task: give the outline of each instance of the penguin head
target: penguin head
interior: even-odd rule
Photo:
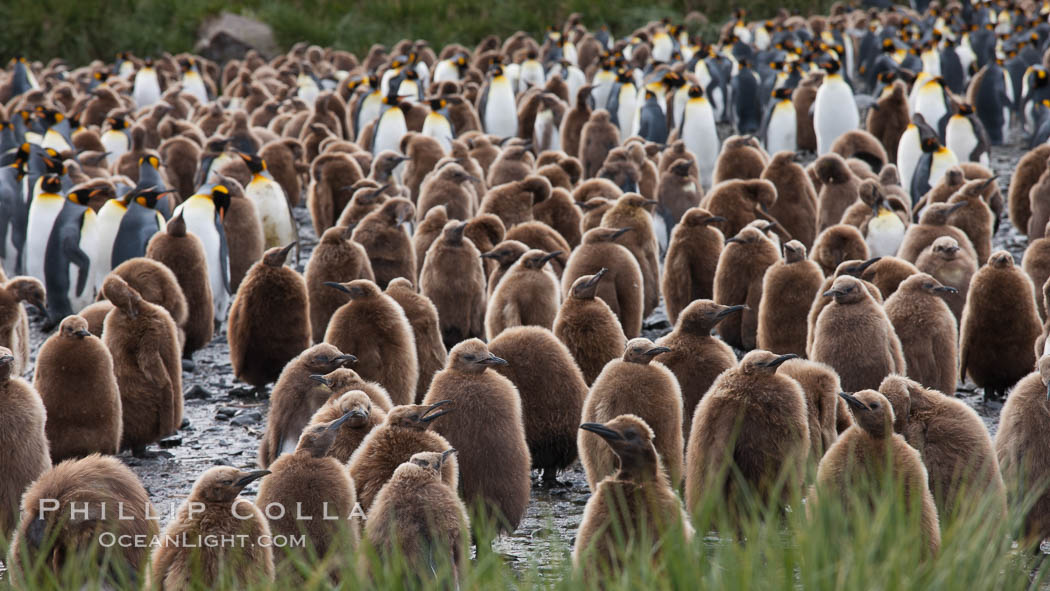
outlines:
[[[341,368],[346,364],[356,362],[357,358],[351,354],[343,354],[338,348],[326,343],[320,343],[303,352],[300,356],[300,360],[312,376],[328,374]]]
[[[751,226],[746,226],[739,231],[737,235],[725,240],[725,244],[727,248],[751,244],[764,240],[769,240],[765,236],[762,231],[755,227]]]
[[[334,406],[342,413],[342,417],[347,419],[336,428],[360,429],[367,426],[372,412],[372,403],[371,399],[364,391],[355,389],[348,391],[343,394],[335,401]]]
[[[1034,69],[1033,77],[1034,79],[1034,86],[1039,87],[1046,86],[1049,81],[1050,83],[1050,76],[1045,68],[1039,67]]]
[[[830,75],[838,74],[841,68],[840,62],[836,59],[832,58],[827,60],[823,64],[823,69]]]
[[[88,331],[89,326],[88,321],[83,317],[76,315],[71,315],[62,320],[59,329],[59,334],[64,338],[74,340],[80,340],[94,336]]]
[[[898,291],[904,290],[902,293],[917,292],[927,293],[939,297],[946,297],[950,295],[958,294],[958,290],[953,287],[944,285],[934,277],[926,273],[918,273],[910,276],[899,284]]]
[[[953,203],[934,203],[929,205],[923,209],[919,222],[921,225],[931,225],[940,226],[948,224],[950,216],[957,211],[968,205],[968,201]]]
[[[702,227],[725,222],[727,218],[720,216],[713,215],[708,211],[699,207],[693,207],[686,211],[682,218],[680,223],[690,227]]]
[[[387,414],[384,426],[418,431],[424,431],[428,429],[432,421],[453,411],[455,409],[448,406],[452,401],[447,399],[430,405],[401,405],[393,407]]]
[[[1001,250],[992,254],[987,261],[988,266],[998,269],[1008,269],[1014,267],[1015,263],[1012,255],[1007,251]]]
[[[380,296],[382,293],[378,287],[373,281],[366,279],[359,279],[344,283],[330,282],[325,282],[325,285],[342,292],[348,295],[352,301],[357,301]]]
[[[772,90],[772,98],[779,100],[791,100],[794,88],[782,87]]]
[[[444,227],[442,233],[442,238],[446,244],[453,245],[458,245],[462,244],[463,236],[464,231],[468,225],[467,222],[461,222],[457,220],[450,220]]]
[[[582,423],[580,429],[596,435],[606,442],[619,460],[619,473],[617,478],[621,480],[655,480],[660,472],[658,456],[652,442],[654,435],[652,430],[644,420],[633,414],[621,415],[606,423]]]
[[[59,175],[53,173],[49,173],[41,177],[41,188],[43,193],[60,194],[62,190],[62,181]]]
[[[879,439],[892,435],[895,417],[893,408],[888,399],[882,394],[873,390],[863,390],[853,394],[840,392],[839,396],[846,402],[856,424],[874,438]]]
[[[319,458],[325,457],[335,442],[339,430],[350,418],[350,414],[346,413],[340,417],[332,421],[321,423],[312,423],[303,429],[298,441],[295,452],[297,454],[305,454],[310,457]]]
[[[562,251],[545,252],[537,249],[532,249],[523,254],[519,260],[520,266],[526,269],[535,270],[542,270],[549,261],[563,254]]]
[[[527,245],[516,240],[505,240],[497,244],[493,249],[479,255],[483,258],[494,260],[498,262],[501,269],[507,270],[523,256],[529,249]]]
[[[970,103],[962,102],[957,104],[957,111],[959,115],[968,116],[974,114],[974,107]]]
[[[650,363],[657,355],[664,353],[671,352],[670,348],[663,346],[657,346],[650,340],[646,338],[636,338],[628,341],[622,358],[624,362],[646,365]]]
[[[418,452],[412,455],[408,462],[409,463],[418,467],[429,473],[435,478],[440,478],[443,467],[450,457],[458,451],[453,448],[439,452]]]
[[[859,278],[848,275],[843,275],[836,278],[832,285],[831,289],[823,293],[823,297],[833,297],[836,303],[842,305],[854,304],[865,300],[870,297],[865,287]]]
[[[5,381],[9,378],[13,370],[15,358],[11,350],[5,347],[0,347],[0,380]]]
[[[778,367],[787,361],[798,358],[798,354],[793,354],[777,355],[768,351],[762,350],[753,350],[744,356],[740,362],[740,371],[746,375],[768,375],[776,372]]]
[[[193,488],[190,499],[196,501],[219,503],[231,503],[237,498],[241,491],[251,483],[271,473],[270,470],[245,471],[229,466],[218,466],[209,469],[199,477]]]
[[[264,254],[261,260],[265,266],[277,268],[283,267],[287,260],[288,255],[292,249],[299,243],[293,242],[283,247],[274,247],[267,250]]]
[[[265,160],[257,154],[249,154],[236,149],[234,149],[234,153],[242,159],[252,175],[257,175],[268,169],[267,168]]]
[[[703,87],[697,84],[693,84],[689,86],[688,93],[689,98],[701,98],[704,96],[704,92]]]
[[[472,374],[482,373],[490,367],[509,365],[507,361],[496,356],[491,353],[485,343],[478,339],[474,338],[459,343],[450,350],[447,362],[446,368],[463,373]]]
[[[231,203],[230,190],[223,184],[217,184],[212,187],[209,195],[215,206],[216,211],[220,218],[220,220],[224,219],[225,213],[228,209]]]
[[[797,240],[791,240],[783,245],[784,255],[785,262],[789,264],[806,260],[807,250],[804,244]]]
[[[446,109],[449,103],[446,98],[432,98],[428,100],[428,105],[432,112],[440,112]]]
[[[693,301],[680,312],[674,329],[676,333],[697,335],[706,338],[717,325],[727,318],[737,313],[751,309],[745,305],[725,306],[708,299],[699,299]]]
[[[608,272],[608,268],[603,267],[593,275],[584,275],[577,278],[572,285],[570,292],[571,297],[575,299],[586,300],[593,300],[596,295],[598,286],[603,276]]]
[[[954,260],[961,249],[956,239],[949,236],[941,236],[935,240],[931,246],[932,252],[939,257],[947,261]]]

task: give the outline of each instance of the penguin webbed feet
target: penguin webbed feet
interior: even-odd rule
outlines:
[[[540,485],[545,489],[560,489],[571,488],[572,484],[568,482],[557,481],[557,470],[552,468],[543,468]]]

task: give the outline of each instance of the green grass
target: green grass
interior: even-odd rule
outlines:
[[[723,22],[733,4],[711,0],[657,0],[649,3],[632,0],[552,0],[543,2],[474,0],[396,0],[343,2],[332,0],[14,0],[0,2],[0,58],[20,53],[44,62],[59,56],[76,65],[99,59],[110,62],[118,51],[129,50],[140,56],[169,52],[192,51],[201,21],[224,10],[253,16],[272,26],[282,50],[300,41],[350,50],[362,56],[374,42],[391,45],[403,38],[428,40],[437,48],[454,41],[472,46],[488,34],[504,37],[521,29],[539,38],[547,25],[560,24],[570,14],[580,12],[589,28],[607,24],[615,35],[624,35],[651,20],[667,17],[680,20],[688,11],[697,10],[707,13],[713,24]],[[758,0],[747,4],[754,18],[767,18],[782,6],[805,13],[826,9],[830,0]]]

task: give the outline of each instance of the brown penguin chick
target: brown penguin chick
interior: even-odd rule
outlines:
[[[806,258],[806,247],[796,239],[784,244],[784,259],[776,262],[768,268],[762,280],[762,290],[757,319],[757,347],[778,354],[794,353],[800,357],[805,357],[808,331],[807,315],[815,299],[819,296],[824,280],[823,272],[818,264]]]
[[[835,224],[821,231],[814,243],[810,258],[818,264],[826,276],[831,276],[842,262],[849,260],[864,260],[868,258],[868,248],[863,236],[856,227],[844,224]]]
[[[798,382],[777,372],[777,368],[786,361],[798,357],[794,354],[778,355],[758,349],[747,354],[736,367],[727,370],[717,378],[698,406],[691,425],[686,454],[686,480],[685,489],[687,505],[693,511],[712,495],[724,503],[732,520],[737,523],[748,515],[748,502],[756,502],[760,508],[772,502],[781,506],[787,504],[803,483],[810,444],[809,423],[805,395]]]
[[[79,568],[97,569],[102,577],[121,572],[125,576],[141,572],[149,561],[149,547],[145,544],[128,544],[108,554],[99,542],[104,532],[117,536],[144,536],[147,541],[158,535],[156,512],[143,485],[131,470],[116,458],[93,454],[83,459],[65,461],[42,473],[24,493],[21,522],[13,536],[10,557],[6,564],[13,582],[20,587],[34,580],[63,576],[74,563]],[[119,509],[120,519],[101,520],[95,517],[108,510],[110,516]],[[88,556],[100,561],[89,567],[83,559]],[[112,581],[115,589],[126,583],[126,579],[117,575],[124,582]],[[102,555],[107,556],[108,562],[102,563]]]
[[[602,440],[601,444],[617,458],[616,468],[593,487],[594,493],[588,500],[573,548],[573,565],[590,577],[595,578],[623,570],[631,559],[627,554],[627,548],[637,548],[637,544],[667,539],[669,533],[688,542],[695,533],[680,498],[668,481],[653,441],[653,431],[641,417],[627,413],[603,423],[587,422],[578,427]]]
[[[978,270],[972,279],[961,324],[960,345],[960,376],[964,378],[968,375],[978,387],[984,388],[986,398],[1002,397],[1008,389],[1034,367],[1036,359],[1033,350],[1033,344],[1040,335],[1041,330],[1034,297],[1035,289],[1027,275],[1015,265],[1012,255],[1006,251],[998,251],[989,258],[988,264]]]
[[[487,293],[490,299],[501,280],[509,270],[529,249],[527,245],[517,240],[503,240],[488,251],[481,253],[481,257],[496,263],[495,267],[489,275]]]
[[[458,583],[459,574],[469,559],[469,520],[466,509],[455,488],[443,481],[442,472],[452,459],[457,450],[447,449],[440,452],[431,451],[416,453],[396,468],[376,495],[374,504],[368,515],[365,535],[371,547],[375,548],[381,560],[403,560],[407,571],[419,582],[432,581],[435,573],[451,567],[452,579]]]
[[[589,387],[607,363],[621,355],[627,341],[619,321],[606,302],[597,296],[598,285],[609,270],[604,267],[594,274],[578,277],[573,283],[554,321],[553,332],[565,345],[580,368],[586,383]]]
[[[817,91],[824,78],[824,74],[819,72],[813,72],[806,75],[792,93],[792,101],[795,109],[797,122],[796,147],[800,150],[815,152],[817,148],[816,136],[813,124],[813,117],[811,110],[816,98]]]
[[[916,217],[918,217],[926,206],[935,203],[945,203],[965,184],[966,180],[963,171],[957,166],[952,166],[947,169],[944,174],[919,201],[915,204],[914,208]]]
[[[875,497],[885,491],[884,478],[903,486],[904,508],[910,512],[920,510],[918,522],[927,548],[926,556],[932,557],[937,554],[940,544],[940,529],[937,508],[928,484],[928,476],[919,451],[907,443],[904,437],[893,432],[894,414],[892,406],[885,396],[871,389],[866,389],[853,394],[841,393],[854,417],[854,425],[840,436],[821,460],[818,467],[816,488],[818,496],[849,506],[861,494],[874,505],[887,500]]]
[[[425,218],[417,222],[412,239],[417,261],[417,274],[421,272],[424,263],[427,250],[442,232],[449,220],[446,209],[443,205],[435,207],[428,211]]]
[[[898,288],[901,283],[908,278],[920,272],[914,265],[900,258],[889,256],[885,256],[873,261],[863,269],[859,276],[863,280],[870,283],[878,288],[883,300],[889,298]],[[943,291],[940,296],[943,298],[952,294]]]
[[[388,413],[384,422],[371,430],[351,456],[348,467],[355,484],[359,504],[367,513],[380,490],[399,466],[418,452],[441,452],[452,447],[446,439],[430,428],[432,421],[451,412],[453,408],[445,406],[450,401],[442,401],[429,405],[408,405],[396,406]],[[450,458],[442,467],[442,481],[454,490],[458,489],[459,477],[458,463],[455,458]]]
[[[284,265],[288,254],[296,242],[281,248],[271,248],[249,271],[230,308],[228,334],[231,362],[235,376],[242,381],[258,388],[276,380],[284,366],[310,345],[309,304],[305,281],[297,271]]]
[[[122,406],[110,352],[101,341],[87,330],[87,321],[80,316],[69,316],[62,321],[57,332],[48,338],[41,347],[37,357],[33,385],[39,394],[47,411],[46,431],[52,460],[56,462],[69,458],[86,456],[95,452],[113,455],[119,453],[122,428]],[[76,405],[70,404],[71,400],[78,400]]]
[[[51,467],[48,438],[45,433],[46,410],[39,393],[26,381],[12,373],[15,360],[10,349],[0,347],[0,405],[5,410],[0,418],[0,433],[3,437],[4,443],[0,456],[0,467],[6,475],[0,489],[0,530],[5,536],[17,525],[19,513],[19,503],[23,493],[37,478]]]
[[[773,155],[763,172],[761,178],[772,183],[776,191],[776,199],[768,208],[768,213],[771,218],[776,220],[788,235],[802,243],[807,249],[811,248],[817,233],[817,193],[804,169],[795,159],[795,153],[783,151]]]
[[[582,213],[567,190],[555,187],[552,191],[551,196],[545,200],[533,206],[533,215],[536,221],[545,224],[557,232],[570,248],[574,248],[579,245],[582,235]]]
[[[533,326],[520,326],[507,329],[489,343],[491,353],[505,359],[515,359],[514,364],[494,365],[494,370],[510,379],[520,394],[526,441],[528,445],[533,469],[543,470],[542,481],[545,486],[558,486],[556,475],[575,461],[577,456],[576,433],[588,387],[570,351],[549,329]]]
[[[459,164],[451,162],[428,174],[420,186],[416,212],[416,221],[422,221],[433,208],[440,205],[444,207],[448,216],[453,219],[466,220],[471,219],[479,204],[480,196],[475,193],[472,183],[479,180]]]
[[[681,312],[672,331],[656,341],[657,346],[668,347],[670,351],[660,354],[657,360],[671,370],[680,385],[683,403],[683,438],[688,438],[690,426],[697,406],[716,378],[724,371],[736,365],[737,360],[732,348],[711,334],[712,329],[729,316],[744,310],[745,306],[722,306],[710,300],[703,299],[692,302]]]
[[[323,338],[330,319],[336,310],[345,303],[345,297],[328,287],[326,283],[344,283],[359,279],[375,280],[370,261],[364,247],[351,239],[351,228],[337,226],[327,229],[307,262],[304,274],[308,295],[312,341],[320,342]]]
[[[713,215],[725,218],[726,221],[722,227],[727,235],[735,235],[744,227],[755,220],[769,218],[768,214],[759,213],[759,209],[766,210],[777,200],[776,188],[768,181],[757,179],[749,180],[729,180],[714,186],[705,198],[703,207]]]
[[[414,211],[411,201],[401,198],[395,198],[386,202],[377,210],[367,215],[353,230],[352,240],[365,248],[377,283],[382,289],[395,277],[415,278],[417,265],[410,235],[403,224],[412,218]]]
[[[1022,156],[1014,168],[1010,179],[1008,195],[1008,210],[1011,223],[1014,227],[1024,230],[1028,229],[1031,215],[1031,205],[1030,196],[1032,188],[1039,182],[1041,176],[1047,168],[1047,162],[1050,157],[1050,144],[1043,144],[1029,151]]]
[[[963,231],[971,241],[977,255],[977,260],[986,262],[991,252],[994,217],[993,212],[980,196],[980,187],[988,182],[984,180],[968,181],[958,193],[949,200],[949,204],[963,204],[963,206],[949,216],[949,223]]]
[[[574,205],[580,208],[582,217],[581,220],[581,232],[585,232],[601,225],[601,219],[605,212],[613,206],[615,202],[609,199],[602,197],[593,197],[585,202],[575,201]]]
[[[1046,233],[1044,237],[1030,242],[1023,254],[1022,263],[1022,268],[1032,281],[1034,286],[1041,289],[1050,275],[1050,233]],[[1036,299],[1038,311],[1041,318],[1045,321],[1046,317],[1045,302],[1037,295]]]
[[[469,239],[464,239],[463,232],[466,227],[466,222],[449,221],[446,225],[441,235],[428,249],[420,276],[420,291],[433,302],[438,311],[443,341],[448,348],[465,339],[484,336],[484,324],[486,299],[484,274],[479,251]],[[456,282],[448,281],[449,277],[459,277]]]
[[[957,293],[946,293],[943,297],[960,324],[971,280],[977,269],[976,261],[960,246],[956,239],[949,236],[941,236],[923,250],[915,265],[920,272],[928,273],[944,285],[956,288]],[[1024,254],[1027,258],[1028,251]]]
[[[236,585],[245,587],[274,579],[273,553],[270,544],[260,543],[272,536],[269,524],[262,510],[238,495],[252,482],[270,474],[269,470],[244,471],[228,466],[217,466],[207,470],[198,478],[188,498],[179,508],[175,517],[166,527],[152,556],[151,575],[151,588],[166,590],[185,589],[193,583],[208,586],[216,585],[227,577],[232,577]],[[190,548],[179,544],[177,540],[205,538],[205,536],[239,536],[243,543],[206,549]]]
[[[353,350],[357,359],[355,370],[363,379],[376,381],[386,388],[395,404],[409,404],[415,399],[418,376],[418,361],[413,330],[404,312],[394,299],[383,293],[373,281],[361,279],[345,283],[328,283],[328,288],[344,292],[350,299],[332,315],[324,341],[343,351]]]
[[[93,303],[82,309],[77,315],[85,319],[88,325],[87,330],[94,336],[101,338],[103,332],[103,328],[105,317],[109,312],[115,308],[112,303],[106,300],[100,300]]]
[[[472,241],[479,251],[484,252],[492,250],[497,244],[503,240],[507,233],[506,228],[498,216],[486,213],[477,215],[468,221],[463,235]],[[495,268],[496,263],[491,261],[484,263],[486,273]],[[563,240],[558,241],[559,246],[566,246]],[[522,225],[532,225],[531,222]],[[557,247],[549,250],[557,250]],[[547,230],[550,234],[554,233]]]
[[[688,210],[672,233],[664,262],[664,271],[661,282],[661,289],[667,314],[670,321],[675,322],[680,311],[691,302],[700,299],[710,299],[714,296],[713,287],[717,263],[723,250],[724,236],[716,224],[726,219],[712,214],[707,210],[699,207]]]
[[[500,218],[506,228],[529,221],[533,219],[532,209],[534,205],[548,198],[552,189],[549,181],[544,177],[537,175],[530,175],[519,180],[513,180],[501,185],[489,185],[491,187],[481,200],[478,212],[493,214]]]
[[[520,180],[533,173],[535,168],[535,160],[529,148],[523,145],[509,145],[502,150],[499,155],[487,170],[486,184],[490,187],[495,187],[503,184]]]
[[[926,387],[948,394],[954,394],[957,380],[958,354],[957,344],[958,324],[948,305],[942,300],[942,294],[956,294],[955,288],[943,285],[933,277],[923,272],[911,276],[900,284],[899,289],[886,299],[884,308],[900,340],[907,370],[907,376]]]
[[[558,282],[553,272],[547,270],[547,263],[562,252],[558,251],[550,253],[534,249],[526,252],[509,268],[494,290],[487,309],[485,321],[487,339],[491,341],[504,330],[511,327],[533,325],[551,329],[560,304]]]
[[[899,339],[884,309],[870,294],[860,279],[846,275],[835,278],[831,289],[822,294],[824,298],[835,298],[820,313],[814,328],[814,337],[809,356],[813,360],[828,364],[841,376],[843,388],[848,391],[857,391],[872,385],[876,388],[885,376],[893,373],[905,375],[907,370]]]
[[[425,136],[420,133],[410,132],[403,137],[400,145],[407,159],[402,176],[404,185],[409,191],[409,196],[413,203],[418,203],[421,185],[425,178],[446,155],[440,141],[430,136]]]
[[[656,203],[635,193],[624,193],[602,217],[601,225],[607,228],[632,228],[620,241],[637,259],[643,277],[643,317],[647,317],[658,304],[660,295],[658,253],[659,249],[654,232],[652,218],[648,208]]]
[[[977,262],[977,253],[967,235],[960,229],[949,224],[949,218],[953,213],[966,206],[966,203],[935,203],[924,208],[918,224],[912,224],[908,228],[898,251],[897,257],[914,263],[923,250],[941,236],[950,236]]]
[[[641,269],[635,256],[624,246],[617,243],[617,239],[631,232],[631,228],[616,229],[600,227],[585,232],[580,246],[572,252],[562,277],[562,294],[567,298],[569,290],[577,278],[595,273],[602,268],[608,269],[606,276],[597,288],[596,296],[604,301],[617,317],[627,338],[632,338],[640,335],[642,326],[644,290]]]
[[[396,278],[390,282],[385,291],[403,310],[413,331],[418,361],[418,376],[414,401],[420,403],[428,390],[434,374],[444,366],[447,355],[441,336],[438,312],[432,301],[424,295],[417,292],[411,281],[404,278]]]
[[[818,193],[818,231],[823,231],[829,227],[840,223],[848,208],[859,199],[859,191],[860,181],[850,169],[845,160],[837,154],[830,153],[822,156],[814,163],[813,170],[820,180],[822,185]]]
[[[1030,188],[1029,197],[1031,213],[1027,224],[1027,235],[1030,241],[1043,237],[1046,224],[1050,221],[1050,171],[1050,166],[1044,168],[1036,183]]]
[[[890,215],[895,214],[905,226],[910,222],[908,212],[898,208],[903,205],[889,200],[878,180],[865,179],[860,182],[858,190],[859,201],[853,203],[844,213],[841,223],[855,226],[870,240],[874,239],[869,234],[869,224],[883,215]],[[895,254],[896,245],[889,241],[889,244],[880,246],[884,251],[893,250],[891,254]],[[887,221],[892,222],[893,220],[887,217]]]
[[[182,390],[182,372],[176,326],[167,311],[161,307],[146,301],[120,277],[111,274],[103,283],[102,294],[116,307],[105,318],[102,341],[113,356],[114,371],[121,398],[123,424],[121,448],[137,451],[167,435],[174,433],[181,426],[183,405]]]
[[[714,301],[725,306],[744,305],[748,306],[739,317],[727,318],[717,326],[718,334],[731,346],[747,350],[756,348],[758,316],[762,294],[762,282],[767,269],[780,260],[777,246],[757,228],[746,227],[735,236],[726,240],[726,246],[719,256],[714,282]]]
[[[475,507],[496,521],[502,531],[514,531],[523,516],[529,499],[531,462],[523,424],[521,396],[512,381],[495,371],[486,371],[492,366],[509,363],[492,354],[481,340],[471,339],[457,345],[450,351],[446,367],[436,375],[424,401],[425,405],[448,399],[459,411],[436,425],[435,430],[457,448],[463,499],[468,506]]]
[[[370,396],[362,390],[351,390],[328,400],[313,416],[307,429],[317,425],[326,425],[344,417],[348,417],[335,431],[334,440],[326,455],[333,457],[339,461],[340,465],[345,467],[353,453],[372,429],[382,425],[386,418],[386,411],[378,405],[374,404]]]
[[[677,161],[660,176],[657,191],[657,201],[659,201],[659,210],[664,213],[667,219],[666,223],[668,230],[678,223],[688,209],[699,206],[704,196],[703,189],[699,182],[694,170],[696,165],[695,160],[683,158]]]
[[[888,93],[885,90],[872,109],[868,111],[865,127],[871,135],[878,139],[884,149],[889,162],[897,162],[897,150],[900,140],[910,121],[907,96],[907,88],[903,80],[894,80]]]
[[[146,251],[146,257],[159,262],[171,270],[184,297],[186,309],[193,312],[187,314],[183,325],[184,341],[182,352],[184,358],[190,358],[192,353],[206,346],[212,339],[214,328],[214,311],[205,255],[203,244],[197,236],[187,231],[185,222],[181,213],[168,221],[165,232],[157,232],[149,241]]]
[[[180,202],[185,196],[193,195],[196,189],[195,182],[198,175],[198,164],[201,158],[201,147],[193,141],[185,137],[177,136],[166,139],[160,146],[158,150],[160,154],[165,175],[172,183],[177,195],[176,202]]]
[[[1021,380],[1011,392],[1002,409],[995,439],[995,450],[1003,478],[1009,491],[1011,504],[1021,504],[1032,492],[1030,483],[1044,481],[1050,472],[1045,434],[1050,421],[1048,394],[1048,383],[1050,379],[1050,356],[1042,355],[1034,370]],[[1024,544],[1034,548],[1050,533],[1050,491],[1041,488],[1039,495],[1024,516]]]
[[[30,358],[29,326],[27,313],[21,303],[31,304],[41,311],[46,311],[46,299],[44,285],[37,279],[25,276],[5,280],[1,277],[2,286],[0,290],[0,346],[10,349],[15,359],[11,371],[13,375],[23,375]]]
[[[358,162],[349,154],[332,152],[320,155],[310,165],[310,181],[307,194],[307,204],[316,234],[321,234],[334,224],[350,199],[352,195],[347,193],[347,189],[365,177]]]
[[[862,129],[854,129],[839,136],[831,145],[831,151],[838,154],[845,159],[855,158],[867,163],[873,172],[878,174],[889,161],[887,151],[876,136]]]
[[[305,428],[294,452],[280,457],[269,466],[269,477],[262,480],[255,503],[259,510],[265,511],[272,507],[284,507],[281,517],[275,519],[267,515],[272,535],[295,536],[305,534],[307,542],[299,551],[311,551],[321,558],[327,557],[330,550],[340,547],[340,535],[348,535],[351,545],[356,546],[359,538],[359,527],[353,515],[356,499],[354,484],[344,463],[329,453],[341,428],[350,421],[358,417],[356,408],[331,421],[311,424]]]
[[[268,467],[280,454],[293,452],[300,434],[314,412],[324,404],[332,393],[327,384],[310,377],[323,376],[338,369],[346,362],[357,360],[353,355],[343,354],[331,344],[320,343],[304,351],[285,366],[271,393],[271,403],[265,432],[260,443],[258,461],[260,467]]]
[[[843,275],[848,275],[859,278],[863,271],[880,259],[876,257],[865,261],[853,260],[845,261],[838,266],[834,274],[825,278],[824,282],[820,289],[820,295],[832,288],[833,283],[836,278]],[[810,356],[816,322],[824,308],[834,300],[823,297],[816,297],[807,317],[808,326],[807,337],[807,356]],[[862,280],[863,285],[880,306],[884,302],[879,288],[869,282]]]
[[[567,241],[554,229],[545,223],[538,221],[531,221],[513,226],[505,234],[504,239],[516,241],[526,245],[530,249],[559,253],[550,259],[550,269],[558,279],[562,276],[571,248]]]
[[[355,370],[344,367],[340,367],[324,375],[313,374],[309,376],[310,379],[323,385],[328,388],[324,394],[329,402],[333,401],[346,392],[357,390],[363,391],[371,400],[374,405],[385,412],[390,410],[394,405],[387,390],[377,382],[364,380]]]
[[[950,393],[946,395],[923,386],[916,381],[899,376],[887,376],[878,389],[891,403],[894,413],[894,431],[903,436],[910,445],[919,451],[928,473],[929,486],[942,520],[952,516],[974,512],[979,504],[984,509],[983,502],[989,501],[989,508],[1006,515],[1006,492],[988,429],[975,411]]]
[[[619,129],[611,120],[609,112],[604,109],[597,109],[591,113],[587,122],[583,125],[579,141],[579,153],[569,155],[577,155],[583,166],[583,178],[588,179],[594,178],[603,164],[609,152],[620,144]],[[577,195],[576,200],[580,200]]]
[[[267,167],[274,179],[283,189],[290,205],[294,207],[299,205],[301,198],[301,187],[299,167],[303,165],[304,150],[297,140],[290,138],[283,138],[276,141],[271,141],[262,147],[259,153],[260,157],[267,163]]]
[[[590,118],[592,111],[591,104],[593,100],[591,93],[593,86],[584,83],[577,91],[572,108],[568,110],[562,120],[559,132],[562,151],[571,156],[578,157],[580,153],[580,148],[583,128]]]
[[[802,389],[806,398],[810,443],[808,461],[815,466],[826,451],[837,439],[839,433],[849,427],[852,422],[844,401],[837,395],[841,390],[839,375],[826,364],[800,358],[787,361],[779,368],[778,373],[791,378],[798,382]]]
[[[173,272],[165,265],[149,258],[137,257],[125,261],[112,270],[111,274],[121,277],[131,287],[136,290],[145,301],[161,306],[169,312],[178,330],[180,352],[185,339],[183,330],[188,318],[188,305],[185,297]]]
[[[229,189],[230,201],[222,220],[228,247],[230,271],[230,289],[232,293],[238,290],[248,271],[263,255],[265,243],[261,220],[253,200],[245,196],[241,184],[232,178],[228,178],[220,174],[214,177]]]
[[[339,215],[335,225],[340,226],[356,226],[364,217],[380,208],[390,197],[385,192],[393,185],[389,184],[378,186],[369,179],[364,179],[346,190],[353,194],[350,200]]]
[[[731,136],[724,141],[716,162],[711,185],[713,186],[724,181],[736,179],[744,180],[751,179],[759,179],[767,163],[767,159],[752,136]]]
[[[643,338],[629,340],[621,358],[610,361],[595,380],[584,402],[582,418],[584,422],[605,423],[622,414],[636,414],[652,427],[656,438],[656,447],[664,470],[672,485],[677,487],[682,478],[682,395],[676,376],[663,364],[654,360],[655,356],[671,351],[668,347],[654,345],[650,340]],[[588,483],[592,491],[596,491],[599,481],[615,472],[614,454],[597,438],[580,432],[577,443],[581,462],[585,469]]]
[[[394,172],[401,164],[407,160],[407,157],[393,150],[384,150],[374,156],[368,178],[381,185],[391,183],[393,189],[400,192],[402,188],[398,176],[395,176]]]

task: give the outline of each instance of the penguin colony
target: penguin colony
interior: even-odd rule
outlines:
[[[435,50],[422,41],[373,46],[366,56],[301,44],[269,61],[254,51],[221,65],[190,54],[145,59],[126,53],[81,68],[14,58],[0,78],[0,535],[14,541],[6,563],[16,581],[27,568],[61,569],[63,556],[83,551],[87,524],[36,515],[36,498],[149,506],[146,492],[129,469],[105,454],[138,453],[181,428],[183,370],[194,372],[193,354],[225,331],[234,377],[260,391],[273,384],[255,471],[219,465],[201,474],[167,533],[295,533],[297,525],[262,512],[269,502],[335,507],[347,529],[318,524],[307,530],[312,551],[331,560],[332,576],[364,539],[381,555],[399,551],[420,578],[444,560],[455,577],[469,560],[469,522],[480,517],[511,533],[525,515],[534,468],[543,487],[558,487],[557,473],[580,458],[592,493],[576,538],[572,561],[590,577],[623,566],[625,548],[667,536],[692,537],[691,511],[712,500],[738,521],[755,501],[783,506],[795,492],[845,501],[858,474],[901,482],[916,502],[927,555],[938,553],[941,526],[984,495],[998,511],[1025,496],[1024,479],[1050,479],[1050,371],[1046,232],[1050,218],[1050,32],[1045,5],[952,4],[878,10],[834,6],[830,15],[751,20],[739,9],[714,39],[700,39],[672,21],[651,22],[619,40],[574,16],[538,40],[525,33]],[[128,550],[117,558],[159,589],[182,589],[194,575],[246,585],[295,570],[267,547],[195,553],[164,543],[148,556]],[[974,412],[952,398],[958,383],[970,379],[990,399],[1006,399],[994,443]],[[1030,139],[1030,151],[1014,169],[1005,200],[988,158],[1019,127]],[[1042,494],[1025,516],[1024,535],[1031,544],[1050,536],[1050,493]],[[991,237],[1005,221],[1031,240],[1023,262],[991,247]],[[30,370],[29,317],[23,303],[35,309],[49,335]],[[661,302],[674,329],[654,343],[641,333]],[[306,256],[293,210],[305,206],[320,244]],[[156,534],[156,525],[137,513],[120,531]],[[48,539],[61,547],[43,561],[33,558]],[[256,505],[238,495],[262,478]],[[367,526],[350,519],[356,503],[367,512]]]

